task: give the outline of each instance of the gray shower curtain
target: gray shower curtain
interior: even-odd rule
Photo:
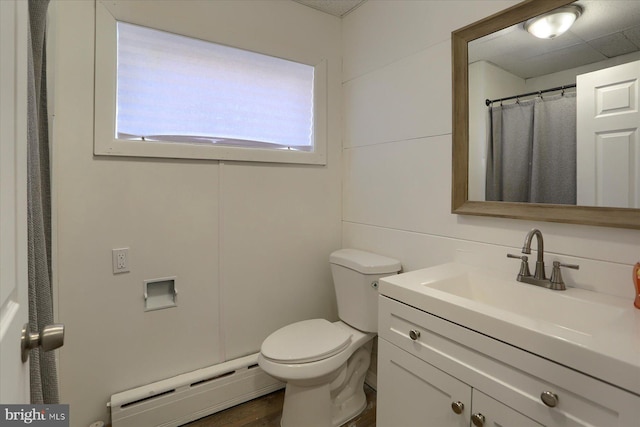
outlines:
[[[486,200],[498,201],[562,204],[576,204],[576,97],[574,92],[560,95],[546,96],[507,105],[489,108],[491,131],[489,137],[486,176]]]
[[[49,0],[29,0],[29,40],[28,65],[28,131],[27,135],[28,151],[27,167],[28,227],[28,265],[29,323],[32,331],[40,331],[44,326],[54,323],[51,278],[51,205],[47,105],[45,35],[46,16]],[[54,404],[59,402],[55,357],[53,352],[45,352],[35,349],[30,353],[30,383],[32,404]]]
[[[533,131],[534,101],[528,101],[497,107],[490,107],[491,129],[488,148],[487,165],[486,200],[495,201],[528,202],[530,195],[530,183],[531,147],[533,143]]]

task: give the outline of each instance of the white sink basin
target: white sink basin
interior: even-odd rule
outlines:
[[[458,271],[460,266],[451,270],[451,276],[442,278],[436,281],[421,284],[433,290],[449,294],[479,305],[483,305],[507,312],[511,315],[530,319],[540,323],[547,323],[549,327],[556,327],[567,332],[590,336],[603,328],[607,328],[624,314],[625,309],[618,306],[590,300],[576,295],[573,289],[566,291],[554,291],[515,281],[508,281],[479,272]]]
[[[379,289],[381,294],[460,325],[614,384],[640,395],[640,310],[633,309],[633,301],[576,288],[568,288],[564,291],[556,291],[516,281],[516,271],[510,276],[458,263],[451,263],[401,274],[381,279]]]

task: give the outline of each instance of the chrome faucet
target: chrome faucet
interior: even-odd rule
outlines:
[[[544,287],[554,290],[566,290],[559,267],[565,267],[575,269],[579,269],[579,265],[569,264],[563,264],[558,261],[554,261],[552,274],[550,279],[546,278],[544,262],[544,244],[542,232],[537,229],[533,229],[526,235],[522,251],[523,254],[531,254],[531,243],[535,235],[537,242],[537,258],[534,275],[532,276],[529,271],[528,258],[526,255],[519,255],[507,254],[507,257],[512,258],[520,259],[521,263],[520,270],[517,276],[517,281]]]
[[[537,280],[545,280],[546,278],[544,266],[544,242],[542,232],[538,229],[533,229],[526,235],[522,251],[523,254],[531,254],[531,245],[533,237],[535,236],[537,240],[537,259],[536,263],[533,277]]]

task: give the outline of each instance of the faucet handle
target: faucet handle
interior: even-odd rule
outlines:
[[[566,290],[565,284],[563,280],[561,272],[560,267],[564,267],[574,269],[579,269],[579,265],[573,264],[564,264],[554,260],[552,274],[550,279],[551,289],[556,290]]]
[[[519,281],[521,277],[523,277],[531,276],[528,263],[528,256],[524,255],[520,256],[522,255],[507,254],[508,259],[509,258],[519,259],[523,262],[521,262],[520,271],[518,274],[518,279]]]

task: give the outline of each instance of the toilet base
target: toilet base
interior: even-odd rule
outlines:
[[[366,408],[367,402],[364,387],[365,376],[370,364],[371,359],[372,341],[369,341],[352,355],[347,364],[346,369],[346,380],[338,387],[331,390],[332,412],[332,426],[339,426],[347,422],[358,415]],[[335,380],[332,384],[336,384]]]
[[[332,382],[313,386],[305,386],[299,385],[292,381],[287,382],[281,422],[281,427],[337,427],[356,417],[365,409],[367,403],[364,388],[364,379],[370,363],[371,343],[370,341],[354,353],[341,369],[340,373]]]
[[[285,391],[285,395],[281,423],[281,427],[293,427],[297,426],[316,427],[327,427],[332,425],[331,420],[331,408],[329,384],[325,384],[318,386],[307,387],[297,386],[295,384],[287,383]]]

